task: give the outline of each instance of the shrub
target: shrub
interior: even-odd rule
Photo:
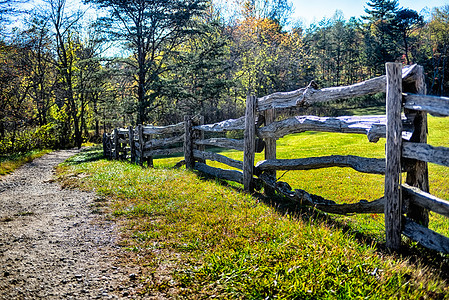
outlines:
[[[24,153],[36,149],[55,149],[60,147],[61,134],[59,125],[54,123],[49,123],[49,124],[35,128],[27,128],[23,130],[7,133],[0,142],[0,154]]]

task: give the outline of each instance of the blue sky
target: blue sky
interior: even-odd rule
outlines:
[[[364,14],[364,8],[368,1],[346,0],[290,0],[294,6],[293,18],[302,20],[306,26],[315,21],[319,21],[324,17],[331,18],[337,9],[342,11],[346,19],[348,19],[353,16],[358,17]],[[427,7],[428,8],[438,7],[446,5],[449,5],[449,0],[399,0],[400,7],[413,9],[418,12]]]
[[[364,9],[368,0],[288,0],[293,4],[294,8],[292,16],[294,25],[297,20],[301,21],[303,26],[308,27],[311,23],[320,21],[325,17],[330,18],[335,14],[336,10],[341,10],[346,20],[353,16],[358,17],[364,14]],[[434,7],[440,7],[445,5],[449,5],[449,0],[399,0],[399,7],[410,8],[426,15],[423,10],[426,8],[430,9]],[[232,2],[238,2],[238,0],[213,0],[217,3],[226,3],[231,11],[231,16],[233,13],[232,9],[236,9]],[[82,7],[81,0],[67,0],[68,6],[71,7]],[[43,0],[31,0],[28,7],[32,7],[40,4]]]

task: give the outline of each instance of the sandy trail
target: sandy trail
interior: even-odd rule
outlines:
[[[0,181],[0,299],[102,299],[135,298],[136,276],[139,270],[121,266],[115,256],[121,251],[116,244],[116,234],[113,224],[93,212],[93,207],[99,200],[94,193],[84,192],[78,190],[62,189],[58,183],[52,181],[55,166],[79,151],[76,150],[64,150],[51,153],[22,167]]]

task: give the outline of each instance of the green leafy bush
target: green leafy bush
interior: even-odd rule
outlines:
[[[59,125],[54,123],[49,123],[49,124],[35,128],[30,128],[23,130],[8,133],[0,142],[0,154],[24,153],[36,149],[55,149],[61,147],[61,129]]]

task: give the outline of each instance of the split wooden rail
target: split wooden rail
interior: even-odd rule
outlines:
[[[177,124],[168,126],[153,126],[139,125],[133,129],[132,125],[128,128],[117,128],[110,134],[105,133],[103,136],[103,142],[104,156],[113,159],[124,159],[129,158],[134,163],[138,163],[142,165],[146,162],[149,167],[153,167],[153,156],[166,156],[184,152],[184,137],[185,131],[183,122]]]
[[[246,191],[253,192],[257,182],[263,182],[265,194],[277,192],[292,200],[326,212],[338,214],[359,213],[385,213],[386,240],[387,246],[393,249],[399,249],[403,234],[429,248],[449,254],[449,239],[427,228],[430,210],[449,218],[449,202],[429,194],[429,186],[427,161],[449,167],[449,148],[427,145],[427,113],[438,116],[449,116],[449,98],[426,96],[423,67],[415,65],[402,68],[402,64],[386,63],[386,75],[350,86],[316,89],[312,83],[305,88],[290,92],[272,94],[258,99],[253,96],[248,96],[245,116],[238,119],[227,120],[213,124],[203,124],[202,118],[185,117],[184,122],[166,127],[146,126],[124,129],[115,129],[113,133],[104,135],[103,143],[105,156],[116,159],[130,158],[132,162],[145,163],[152,167],[152,156],[184,153],[185,166],[222,179],[241,183]],[[360,172],[375,174],[385,174],[385,196],[371,201],[362,200],[357,203],[339,204],[299,189],[292,190],[288,183],[276,181],[276,170],[307,170],[329,167],[349,167]],[[386,159],[336,155],[308,158],[276,159],[276,140],[284,136],[305,131],[314,131],[365,134],[369,142],[376,142],[381,138],[386,138]],[[333,117],[299,116],[283,119],[277,118],[278,113],[286,108],[362,96],[386,91],[386,116],[355,116]],[[238,161],[214,152],[206,151],[206,146],[220,147],[243,151],[243,161]],[[244,131],[244,140],[221,137],[204,139],[205,134],[226,132],[231,130]],[[234,170],[227,170],[206,165],[209,159],[230,166]],[[255,153],[264,150],[265,160],[255,163]],[[403,171],[407,173],[405,183],[401,183]]]

